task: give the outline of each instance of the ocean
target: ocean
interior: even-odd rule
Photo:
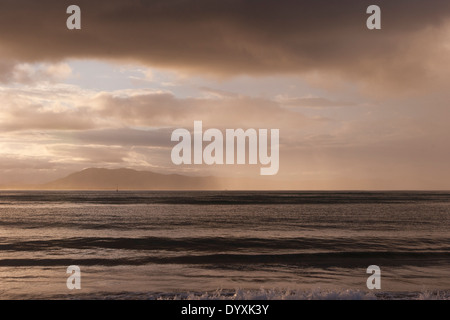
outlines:
[[[0,299],[450,299],[450,192],[346,192],[172,191],[0,191]],[[381,273],[381,289],[368,290],[366,283],[369,265],[379,266]],[[66,284],[68,278],[67,267],[77,265],[81,273],[81,289],[69,290]]]

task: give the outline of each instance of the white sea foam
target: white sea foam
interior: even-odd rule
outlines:
[[[97,293],[82,295],[70,296],[71,299],[87,299],[140,300],[241,300],[450,300],[450,291],[399,292],[372,292],[357,290],[335,290],[313,289],[309,290],[295,289],[263,289],[255,290],[243,289],[229,290],[219,289],[215,291],[199,292],[179,292],[175,293],[147,292]],[[65,298],[60,296],[57,298]]]
[[[450,300],[450,291],[428,291],[420,293],[419,293],[417,297],[417,300]]]
[[[178,294],[173,297],[174,299],[203,300],[215,299],[220,300],[371,300],[376,299],[375,295],[369,292],[353,290],[345,290],[339,291],[314,289],[316,290],[291,290],[269,289],[252,290],[236,289],[234,292],[232,291],[217,290],[213,292],[197,293],[188,293]]]

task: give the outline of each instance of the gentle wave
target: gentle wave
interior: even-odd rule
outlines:
[[[47,203],[63,202],[74,203],[109,204],[180,204],[203,205],[230,205],[261,204],[265,205],[274,204],[351,204],[362,203],[369,204],[392,203],[433,202],[450,202],[450,193],[446,192],[397,191],[383,192],[365,192],[326,191],[322,192],[300,191],[285,191],[281,192],[265,191],[256,192],[230,191],[192,191],[188,192],[182,191],[123,191],[119,193],[108,191],[36,191],[32,193],[26,191],[10,192],[1,191],[0,196],[2,203]]]
[[[448,273],[450,262],[450,194],[417,192],[368,193],[360,192],[286,192],[282,193],[230,192],[74,192],[0,192],[0,267],[3,279],[0,296],[41,298],[45,289],[47,295],[66,294],[64,283],[67,265],[78,265],[85,271],[83,295],[100,299],[222,299],[250,298],[281,299],[365,299],[367,294],[343,291],[295,291],[289,293],[275,290],[259,292],[252,290],[259,285],[265,288],[284,288],[291,286],[307,290],[317,288],[366,289],[366,267],[373,264],[382,266],[384,289],[399,291],[403,293],[375,293],[376,299],[429,299],[446,297],[437,293],[417,292],[425,288],[432,290],[446,290],[450,289]],[[224,285],[229,289],[239,286],[248,291],[205,292]]]
[[[305,237],[291,238],[241,238],[207,237],[200,238],[194,237],[177,238],[157,237],[128,238],[123,237],[90,237],[86,238],[74,238],[24,241],[7,243],[8,239],[0,238],[0,251],[34,251],[67,248],[85,249],[92,248],[135,250],[200,251],[223,251],[256,249],[289,250],[335,251],[338,247],[341,251],[361,250],[365,249],[371,252],[376,251],[400,251],[407,248],[416,251],[425,251],[431,253],[437,251],[450,251],[450,238],[436,238],[432,239],[424,238],[409,239],[387,238],[382,239],[367,237],[363,239],[347,238],[309,238]]]
[[[238,264],[288,264],[300,266],[334,267],[358,267],[366,265],[368,261],[376,261],[386,266],[412,265],[421,266],[444,264],[450,263],[450,252],[330,252],[328,253],[273,254],[217,254],[195,255],[186,255],[170,257],[147,256],[143,257],[121,258],[110,259],[102,258],[86,258],[72,259],[68,258],[58,259],[4,259],[0,260],[0,266],[67,266],[73,264],[92,266],[97,265],[111,266],[122,265],[169,264],[210,264],[220,267],[225,265]]]

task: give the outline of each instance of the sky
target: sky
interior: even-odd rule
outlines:
[[[257,179],[268,189],[450,189],[450,104],[450,2],[446,0],[421,1],[417,0],[377,1],[353,0],[330,1],[268,0],[142,0],[124,1],[0,0],[0,186],[43,183],[89,167],[120,168],[203,176],[208,175]],[[205,128],[233,129],[263,128],[280,130],[280,166],[278,175],[259,177],[260,165],[174,165],[169,156],[175,143],[170,140],[172,131],[178,128],[192,129],[195,120],[201,120]],[[382,30],[368,30],[366,8],[375,3],[381,8]],[[81,30],[66,29],[67,7],[73,3],[81,8]]]

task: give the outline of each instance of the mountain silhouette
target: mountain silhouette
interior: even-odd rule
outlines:
[[[216,177],[193,177],[176,174],[160,174],[147,171],[139,171],[131,169],[123,169],[90,168],[69,175],[63,178],[41,185],[42,189],[82,190],[176,190],[200,190],[221,189]]]

